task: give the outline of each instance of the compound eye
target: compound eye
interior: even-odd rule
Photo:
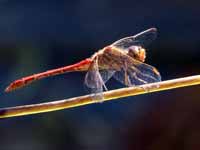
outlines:
[[[138,46],[131,46],[130,48],[129,46],[128,53],[127,54],[133,58],[136,59],[138,59],[139,53],[140,53],[139,48]]]
[[[137,46],[134,46],[130,47],[128,51],[128,55],[137,60],[143,62],[145,61],[146,55],[145,49],[141,48],[143,47]]]
[[[130,48],[129,46],[129,51],[130,51],[136,55],[139,53],[139,47],[137,46],[131,46]]]

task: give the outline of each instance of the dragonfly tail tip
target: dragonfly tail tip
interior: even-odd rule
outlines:
[[[18,81],[14,81],[16,82],[13,82],[6,87],[4,91],[7,93],[12,91],[16,89],[21,87],[23,85],[18,85]]]
[[[11,86],[9,86],[5,88],[4,92],[6,92],[7,93],[12,91],[10,87]]]

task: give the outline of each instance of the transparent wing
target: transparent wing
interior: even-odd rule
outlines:
[[[99,70],[99,72],[104,83],[104,84],[114,75],[115,71],[109,70]]]
[[[135,45],[136,46],[140,46],[145,47],[150,44],[154,39],[155,41],[155,39],[157,35],[157,29],[155,28],[151,28],[149,29],[144,31],[133,36],[123,38],[117,41],[110,45],[117,47],[117,48],[126,49],[130,47]]]
[[[90,89],[92,94],[94,94],[93,99],[96,100],[103,100],[103,96],[102,92],[104,87],[107,91],[107,89],[105,85],[106,82],[111,78],[114,73],[114,71],[104,70],[99,70],[98,61],[96,58],[91,64],[87,73],[85,77],[85,85]]]
[[[121,68],[120,70],[115,72],[114,77],[117,80],[123,84],[127,86],[141,85],[144,84],[148,83],[157,82],[161,81],[161,77],[160,74],[155,67],[149,65],[138,61],[128,56],[125,57],[127,57],[127,61],[124,62],[127,63],[126,67]]]

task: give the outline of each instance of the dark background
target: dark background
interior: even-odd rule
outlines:
[[[36,82],[29,86],[11,93],[4,93],[4,88],[12,81],[21,77],[51,69],[75,63],[90,56],[99,49],[123,37],[133,35],[151,27],[158,27],[158,38],[147,48],[147,58],[146,62],[158,68],[164,80],[198,74],[200,70],[200,40],[199,36],[200,30],[200,2],[195,0],[185,1],[178,0],[170,1],[158,1],[106,0],[75,0],[71,1],[53,0],[0,0],[0,84],[0,104],[2,108],[4,107],[28,104],[52,101],[86,94],[83,84],[84,77],[84,73],[71,73],[49,78]],[[119,150],[169,150],[182,150],[199,149],[200,145],[200,117],[200,99],[199,86],[190,87],[126,98],[120,100],[85,106],[54,112],[34,115],[3,119],[0,120],[0,150],[52,150],[56,149],[91,150],[108,150],[112,149]],[[112,79],[108,84],[108,87],[120,87],[121,85]]]

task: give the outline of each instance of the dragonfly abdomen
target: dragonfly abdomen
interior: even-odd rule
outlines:
[[[28,76],[17,80],[11,83],[5,90],[7,92],[13,91],[14,90],[25,86],[33,82],[34,81],[45,78],[50,76],[54,76],[59,74],[68,73],[66,72],[81,71],[87,71],[89,66],[91,62],[91,59],[86,59],[84,60],[79,62],[75,64],[71,65],[56,69],[49,70],[44,72]]]

